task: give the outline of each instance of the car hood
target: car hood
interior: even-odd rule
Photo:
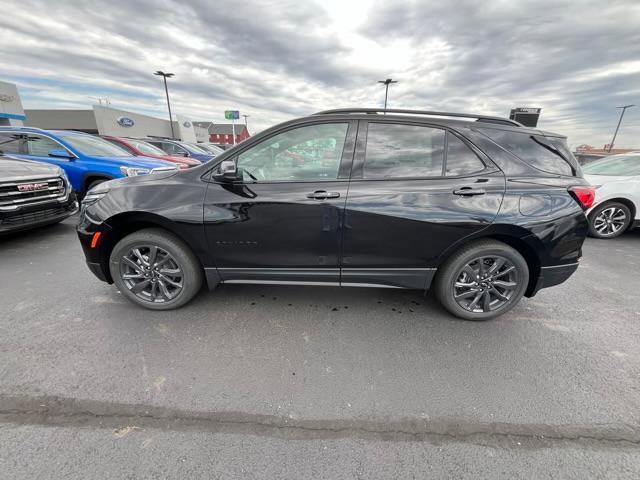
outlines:
[[[584,178],[592,185],[601,185],[607,183],[622,181],[627,181],[633,178],[632,176],[618,176],[598,175],[594,175],[584,174]]]
[[[50,164],[4,156],[0,156],[0,178],[2,181],[25,180],[42,177],[61,175],[61,168]]]
[[[165,156],[161,157],[157,157],[160,159],[175,163],[191,166],[196,166],[201,164],[202,162],[198,160],[188,157]]]
[[[133,156],[129,157],[95,157],[102,161],[111,161],[115,163],[129,167],[150,168],[148,169],[167,167],[175,167],[175,164],[164,160],[149,157],[139,156]]]

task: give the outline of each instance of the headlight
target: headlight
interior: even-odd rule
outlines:
[[[109,182],[104,182],[99,184],[87,192],[82,201],[83,205],[87,206],[95,203],[107,195],[110,190]]]
[[[120,166],[120,170],[124,175],[129,177],[134,176],[149,174],[151,170],[147,168]]]
[[[63,169],[60,169],[60,173],[59,175],[63,180],[65,184],[66,187],[70,187],[70,182],[68,177],[66,173]]]

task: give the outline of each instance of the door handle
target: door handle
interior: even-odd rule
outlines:
[[[465,196],[483,195],[487,192],[483,189],[477,189],[470,187],[462,187],[459,189],[457,189],[452,192],[456,195]]]
[[[328,192],[323,190],[319,190],[312,193],[307,194],[306,197],[312,199],[320,200],[337,198],[341,197],[339,192]]]

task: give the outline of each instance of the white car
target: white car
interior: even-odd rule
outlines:
[[[640,153],[635,152],[625,154],[609,156],[583,166],[584,177],[596,188],[595,201],[593,205],[587,212],[589,223],[589,233],[592,237],[607,239],[616,237],[628,229],[640,226]]]

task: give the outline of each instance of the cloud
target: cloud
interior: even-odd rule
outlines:
[[[0,68],[2,79],[18,83],[27,108],[86,108],[93,102],[87,97],[108,96],[114,106],[164,116],[166,109],[161,80],[151,74],[158,68],[176,73],[170,84],[173,110],[197,120],[221,120],[224,109],[237,108],[248,114],[254,131],[284,120],[323,109],[348,106],[381,106],[383,92],[376,80],[392,76],[400,81],[390,91],[390,106],[465,111],[504,115],[514,106],[542,106],[541,128],[567,133],[572,144],[608,142],[617,121],[617,105],[640,102],[640,4],[634,1],[600,2],[465,1],[461,2],[380,1],[354,0],[294,1],[290,0],[226,2],[159,0],[94,2],[90,0],[62,2],[4,0],[0,24]],[[617,145],[640,146],[640,107],[628,111]]]

